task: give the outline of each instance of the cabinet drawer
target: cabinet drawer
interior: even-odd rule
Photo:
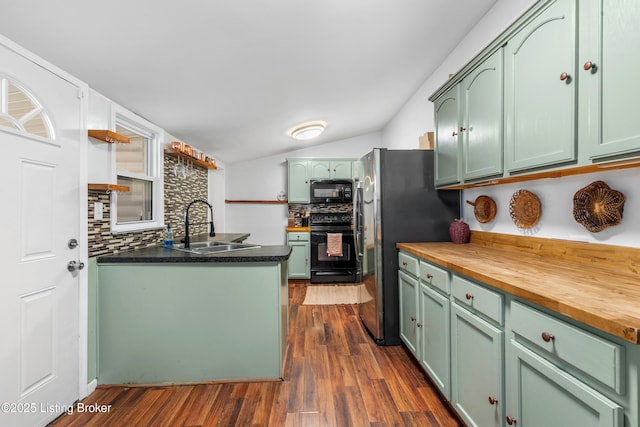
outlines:
[[[310,237],[310,233],[308,232],[289,232],[288,234],[287,232],[287,237],[288,241],[309,241]]]
[[[413,276],[418,277],[419,269],[419,260],[403,252],[399,252],[398,257],[398,263],[399,269],[405,271]]]
[[[480,285],[454,275],[452,281],[452,293],[455,298],[461,305],[469,307],[482,314],[501,325],[503,324],[503,296]]]
[[[435,288],[440,290],[448,295],[450,294],[450,283],[449,274],[446,270],[442,269],[424,261],[420,261],[419,265],[420,273],[420,278],[423,282],[428,284]]]
[[[624,391],[622,380],[624,367],[623,359],[624,355],[624,348],[603,338],[590,333],[556,318],[550,316],[524,304],[514,301],[511,305],[511,323],[513,332],[543,350],[548,354],[572,366],[620,393]]]

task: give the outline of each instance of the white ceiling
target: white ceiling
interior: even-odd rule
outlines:
[[[496,0],[113,0],[106,2],[91,0],[21,0],[3,2],[0,11],[0,33],[87,83],[97,91],[158,125],[174,136],[228,163],[294,150],[302,145],[285,136],[287,129],[300,122],[319,119],[329,121],[328,129],[314,144],[330,142],[381,130]]]

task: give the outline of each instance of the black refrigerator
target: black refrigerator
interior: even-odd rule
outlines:
[[[362,282],[360,293],[359,315],[365,327],[379,345],[397,345],[401,343],[399,331],[398,252],[395,244],[401,242],[426,242],[449,241],[449,226],[460,214],[460,192],[456,190],[435,190],[434,185],[434,152],[426,150],[401,150],[375,149],[360,159],[360,178],[357,182],[354,203],[356,250]]]

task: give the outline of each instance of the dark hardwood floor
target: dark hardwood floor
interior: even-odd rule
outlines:
[[[289,344],[285,364],[285,380],[281,382],[223,383],[175,386],[131,387],[127,386],[101,386],[81,403],[88,405],[111,405],[108,413],[75,413],[62,416],[54,423],[55,427],[76,426],[327,426],[457,426],[461,425],[442,401],[432,385],[403,346],[383,347],[376,345],[364,330],[357,316],[356,305],[302,305],[307,285],[303,283],[294,283],[289,285],[290,315]]]

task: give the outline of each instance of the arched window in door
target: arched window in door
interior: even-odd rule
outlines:
[[[0,126],[4,126],[34,135],[49,139],[55,139],[53,128],[50,120],[41,103],[26,89],[16,82],[0,75]]]

